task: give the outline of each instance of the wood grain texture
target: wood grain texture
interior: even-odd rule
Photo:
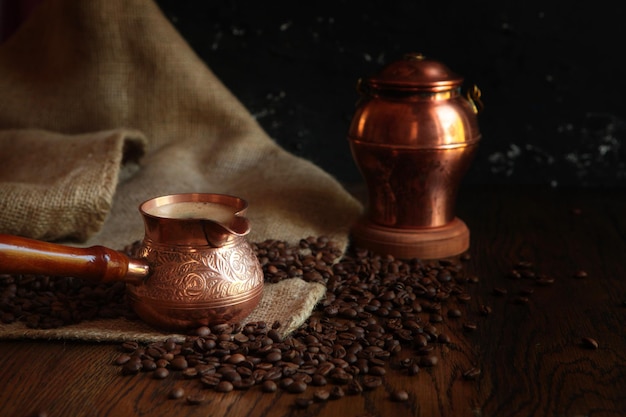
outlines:
[[[297,397],[311,397],[317,388],[310,386],[304,394],[263,394],[259,387],[220,395],[178,375],[158,382],[147,375],[121,376],[119,367],[111,364],[119,352],[118,345],[71,342],[0,341],[0,416],[28,416],[45,409],[49,416],[276,416],[299,416],[544,417],[614,417],[626,415],[626,204],[626,190],[542,190],[518,188],[464,189],[458,199],[458,216],[466,222],[471,232],[471,258],[466,264],[468,274],[478,278],[478,283],[465,285],[472,296],[461,318],[449,319],[438,327],[452,338],[450,345],[438,347],[439,363],[430,369],[422,367],[418,375],[408,376],[397,369],[401,358],[415,354],[408,349],[390,361],[384,385],[366,393],[313,404],[305,410],[293,406]],[[530,262],[533,273],[555,280],[539,286],[533,278],[511,278],[508,273],[520,261]],[[201,390],[207,400],[199,405],[188,405],[184,399],[168,400],[168,392],[175,386],[184,386],[188,395]],[[389,395],[398,388],[409,392],[408,402],[392,402]],[[482,371],[475,380],[466,380],[462,374],[473,365]],[[585,348],[580,341],[586,336],[598,341],[598,349]],[[476,322],[476,331],[463,330],[465,322]],[[481,315],[481,305],[490,306],[492,314]],[[495,287],[507,289],[507,295],[494,295]],[[580,269],[588,272],[586,277],[575,276]],[[527,297],[527,302],[520,303],[517,296]]]

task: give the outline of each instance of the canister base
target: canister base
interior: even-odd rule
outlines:
[[[414,258],[425,259],[440,259],[458,255],[466,251],[469,247],[470,240],[468,227],[461,219],[455,218],[449,223],[440,227],[417,229],[402,229],[386,227],[375,224],[362,217],[353,227],[351,231],[352,244],[356,247],[364,248],[383,255],[391,255],[399,259],[410,259]]]

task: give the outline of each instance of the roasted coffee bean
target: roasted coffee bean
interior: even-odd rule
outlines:
[[[470,301],[472,298],[470,294],[465,293],[461,293],[457,295],[457,300],[462,303],[466,303]]]
[[[335,368],[329,375],[333,382],[341,385],[346,384],[353,379],[353,376],[351,375],[342,368]]]
[[[300,373],[296,373],[293,378],[296,380],[301,381],[307,384],[311,384],[312,380],[312,376],[308,374],[301,372]]]
[[[363,392],[363,388],[361,384],[355,379],[353,379],[347,384],[345,392],[349,395],[357,395]]]
[[[167,352],[171,352],[177,348],[177,344],[174,338],[168,338],[163,345],[163,347]]]
[[[134,375],[138,373],[141,369],[142,366],[140,361],[136,361],[130,360],[122,366],[122,374],[125,375]]]
[[[424,334],[427,336],[429,336],[434,339],[435,338],[437,337],[439,333],[438,329],[434,326],[429,324],[425,324],[423,328]]]
[[[522,278],[522,275],[520,271],[516,270],[512,270],[507,274],[508,278],[517,280]]]
[[[135,352],[139,347],[139,345],[137,342],[133,341],[126,341],[128,342],[123,342],[121,346],[123,351],[131,353]]]
[[[382,376],[386,374],[386,370],[384,367],[380,366],[374,366],[369,369],[369,374],[371,375],[378,376]]]
[[[283,376],[283,372],[278,368],[272,368],[268,370],[264,376],[264,380],[279,380],[284,377]]]
[[[478,328],[477,323],[473,322],[466,322],[464,323],[463,324],[463,329],[466,331],[470,332],[474,331]]]
[[[320,364],[318,368],[317,367],[317,372],[319,375],[326,376],[335,368],[334,364],[330,362],[325,362],[321,364]]]
[[[213,326],[210,328],[211,332],[218,335],[223,334],[228,334],[232,332],[232,325],[227,323],[220,323],[222,324],[217,324]]]
[[[581,278],[586,278],[588,277],[588,273],[584,270],[580,269],[573,274],[574,278],[583,279]]]
[[[115,364],[120,366],[126,364],[131,358],[131,356],[127,354],[121,354],[115,359],[114,364]]]
[[[428,340],[426,335],[422,334],[419,334],[414,338],[413,345],[418,348],[420,348],[425,346],[428,344]]]
[[[234,389],[233,383],[229,381],[225,380],[223,380],[219,382],[215,388],[217,392],[225,393],[230,392]]]
[[[539,277],[535,280],[535,284],[541,286],[547,286],[551,285],[555,282],[554,278],[542,276],[543,277]]]
[[[407,374],[410,376],[414,376],[418,374],[420,369],[418,364],[416,363],[412,363],[407,369]]]
[[[211,334],[211,331],[209,327],[207,326],[201,326],[197,328],[196,328],[194,332],[193,333],[198,336],[202,338],[204,338],[210,334]]]
[[[198,370],[195,368],[187,368],[181,371],[182,376],[187,379],[192,379],[198,377]]]
[[[524,305],[529,303],[529,298],[525,296],[517,296],[512,299],[513,303],[520,305]]]
[[[416,361],[412,358],[403,358],[399,363],[400,366],[405,369],[412,365]]]
[[[421,357],[419,363],[421,367],[432,367],[438,364],[438,356],[429,355]]]
[[[293,378],[289,377],[285,377],[281,379],[279,383],[280,388],[285,389],[287,389],[289,385],[293,384],[294,380]]]
[[[241,381],[242,377],[241,376],[236,370],[232,369],[228,369],[221,372],[222,376],[222,380],[224,380],[232,383],[234,382]]]
[[[332,399],[339,399],[345,397],[345,393],[342,387],[337,385],[332,387],[330,393],[329,398]]]
[[[238,381],[235,381],[232,383],[234,388],[238,390],[244,390],[249,389],[256,385],[256,381],[252,378],[243,378]]]
[[[245,361],[246,359],[245,355],[244,355],[240,353],[236,353],[232,355],[227,359],[227,361],[228,363],[233,364],[239,364]]]
[[[282,360],[282,354],[279,352],[274,351],[269,353],[268,354],[265,358],[265,360],[271,363],[274,363],[279,361]]]
[[[599,346],[598,342],[594,339],[590,337],[583,337],[581,340],[581,345],[585,348],[595,350],[599,348]]]
[[[490,306],[486,305],[482,304],[484,305],[480,305],[479,309],[479,313],[484,316],[490,315],[492,313],[492,309]]]
[[[409,396],[407,392],[403,390],[396,390],[391,393],[391,399],[394,401],[399,402],[403,402],[409,400]]]
[[[294,380],[293,382],[289,384],[286,388],[289,393],[302,393],[307,390],[307,385],[304,381]]]
[[[429,319],[430,322],[433,323],[440,323],[443,321],[443,317],[439,314],[438,314],[432,313],[434,314],[430,314]]]
[[[317,390],[313,395],[313,399],[318,402],[323,402],[327,401],[330,397],[330,391],[328,390],[323,389],[321,390]]]
[[[266,381],[264,381],[262,385],[262,390],[267,393],[272,393],[277,391],[278,390],[278,386],[277,385],[274,381],[268,380]]]
[[[153,371],[157,368],[157,364],[151,359],[144,359],[141,363],[141,370],[145,372],[148,372]]]
[[[480,368],[472,367],[463,372],[463,378],[467,380],[474,380],[476,379],[480,376],[481,372]]]
[[[363,378],[362,384],[365,389],[371,390],[376,388],[382,385],[383,381],[381,377],[372,375],[365,375]]]
[[[151,346],[146,349],[146,355],[150,358],[156,361],[157,360],[161,358],[165,352],[161,349],[158,348],[154,346]]]
[[[207,399],[204,395],[197,393],[198,394],[193,394],[189,395],[186,399],[187,403],[194,405],[198,405],[202,403]]]
[[[529,296],[533,294],[535,290],[532,288],[530,287],[520,288],[520,294],[523,296]]]
[[[328,383],[326,377],[318,373],[319,374],[314,374],[311,379],[311,384],[317,386],[324,386]]]
[[[298,397],[300,398],[296,398],[295,403],[296,407],[300,408],[301,409],[305,409],[309,407],[313,402],[313,400],[311,399],[306,398],[302,397]]]
[[[518,261],[514,266],[514,269],[517,270],[528,270],[533,268],[534,266],[534,264],[532,262],[524,260],[520,260],[522,261]]]
[[[152,374],[153,378],[158,379],[164,379],[168,377],[169,375],[169,371],[165,368],[157,368]]]
[[[183,356],[178,356],[174,358],[170,361],[170,363],[171,367],[176,370],[183,370],[187,368],[188,367],[188,363],[185,357]]]
[[[175,387],[168,393],[169,398],[174,399],[182,398],[183,397],[185,392],[183,388],[179,387]]]
[[[202,385],[208,388],[215,388],[221,382],[220,377],[219,377],[215,375],[202,375],[200,379]]]
[[[497,287],[493,289],[493,294],[497,296],[505,296],[508,294],[508,290],[505,288],[501,287]]]
[[[368,360],[370,367],[375,366],[383,367],[386,365],[386,361],[381,358],[375,357],[370,357]]]

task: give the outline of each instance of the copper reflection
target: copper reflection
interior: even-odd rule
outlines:
[[[443,149],[398,149],[386,146],[374,145],[353,141],[353,157],[360,161],[361,171],[367,186],[369,200],[367,208],[367,217],[373,222],[383,226],[412,229],[443,226],[453,220],[458,187],[463,175],[469,166],[476,145]]]

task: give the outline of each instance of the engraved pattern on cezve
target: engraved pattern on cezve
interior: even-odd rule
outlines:
[[[139,250],[138,256],[147,260],[154,271],[145,284],[136,288],[138,296],[187,303],[191,302],[208,301],[220,298],[244,295],[263,283],[263,272],[252,248],[247,244],[241,244],[233,247],[223,248],[212,248],[208,250],[180,248],[170,248],[142,246]]]

